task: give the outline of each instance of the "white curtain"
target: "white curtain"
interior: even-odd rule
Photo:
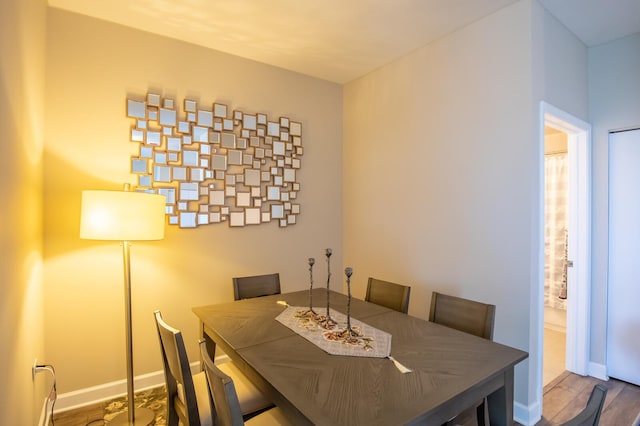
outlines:
[[[567,154],[545,156],[545,306],[562,309],[566,309],[566,293],[567,238]]]

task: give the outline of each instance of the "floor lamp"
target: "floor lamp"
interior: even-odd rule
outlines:
[[[123,252],[124,274],[126,341],[128,411],[122,413],[109,422],[110,425],[150,425],[154,420],[154,411],[144,408],[135,408],[134,400],[132,329],[131,308],[130,241],[157,240],[163,239],[164,235],[165,211],[165,197],[160,195],[128,191],[128,185],[125,185],[125,191],[94,190],[82,192],[80,239],[121,241]]]

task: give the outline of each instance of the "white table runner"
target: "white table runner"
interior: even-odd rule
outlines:
[[[330,308],[331,318],[338,323],[332,330],[327,330],[321,327],[318,322],[325,318],[326,309],[318,309],[317,313],[320,314],[321,318],[315,317],[308,312],[308,308],[293,306],[289,306],[275,319],[326,352],[335,355],[382,358],[389,358],[391,350],[391,335],[385,332],[370,326],[356,319],[351,318],[351,328],[359,333],[357,337],[348,339],[346,335],[346,325],[347,319],[345,315]]]

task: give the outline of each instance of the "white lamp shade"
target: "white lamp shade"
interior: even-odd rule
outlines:
[[[103,240],[135,241],[146,240],[159,240],[164,238],[165,210],[165,197],[161,195],[136,192],[95,190],[82,191],[80,238],[84,239]]]

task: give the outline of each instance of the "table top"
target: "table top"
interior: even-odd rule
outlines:
[[[456,414],[455,410],[472,405],[493,379],[498,378],[527,356],[525,352],[353,298],[350,311],[353,317],[392,335],[391,355],[414,372],[403,375],[389,359],[340,356],[331,356],[274,319],[286,308],[276,303],[279,299],[296,306],[308,306],[309,291],[291,293],[244,300],[225,304],[197,307],[192,310],[201,320],[204,327],[235,361],[243,361],[247,373],[255,372],[277,392],[277,403],[292,407],[313,424],[383,425],[412,423],[417,420],[440,423]],[[347,296],[330,292],[331,308],[346,314]],[[315,311],[321,313],[326,311],[326,290],[316,289],[313,294]]]

